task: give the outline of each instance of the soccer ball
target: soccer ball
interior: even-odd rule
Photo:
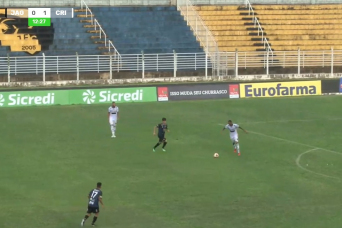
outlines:
[[[214,155],[214,158],[218,158],[219,156],[218,152],[217,154],[216,152]]]

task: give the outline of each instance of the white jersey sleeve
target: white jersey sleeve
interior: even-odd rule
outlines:
[[[240,127],[239,126],[238,124],[234,124],[234,126],[236,129]]]
[[[227,125],[229,124],[225,125],[225,129],[229,129],[229,125]]]

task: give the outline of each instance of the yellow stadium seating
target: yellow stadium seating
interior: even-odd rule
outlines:
[[[338,19],[327,19],[323,20],[319,19],[313,20],[299,20],[301,21],[293,20],[268,20],[266,19],[262,20],[262,24],[265,25],[300,25],[298,24],[304,25],[308,25],[312,24],[316,25],[321,24],[321,25],[330,24],[342,24],[342,18]],[[210,22],[212,22],[211,20]]]
[[[256,48],[252,46],[241,46],[239,47],[220,47],[220,51],[227,52],[235,52],[237,50],[243,52],[255,52],[256,50]]]
[[[223,31],[227,30],[231,31],[233,30],[242,31],[246,30],[246,26],[244,25],[225,25],[221,26],[208,26],[208,28],[212,31]]]
[[[302,50],[319,50],[342,49],[342,4],[335,4],[333,5],[252,5],[255,15],[258,19],[264,32],[264,35],[274,51],[295,51],[299,48]],[[221,51],[234,51],[237,49],[240,51],[250,51],[263,50],[264,47],[262,43],[261,36],[257,36],[257,31],[253,23],[253,16],[249,14],[249,9],[239,6],[196,6],[196,9],[214,36],[218,44]]]
[[[221,47],[230,47],[230,46],[234,47],[245,46],[253,46],[255,42],[253,41],[245,41],[241,42],[241,40],[235,41],[237,40],[225,40],[221,41],[218,41],[218,45]]]
[[[266,20],[274,20],[275,18],[278,20],[315,20],[340,19],[342,18],[342,14],[336,14],[330,15],[330,14],[328,15],[257,15],[259,21]]]
[[[313,25],[315,24],[307,25],[267,25],[263,25],[262,23],[262,27],[267,31],[272,30],[278,30],[280,26],[283,30],[289,30],[287,31],[296,30],[327,30],[338,29],[342,29],[342,24],[333,24],[319,25],[321,24]],[[236,29],[240,28],[237,26],[236,26],[230,26]],[[212,26],[215,27],[223,27],[221,26]]]
[[[258,11],[259,10],[294,10],[292,11],[301,10],[333,10],[342,9],[342,5],[340,4],[334,4],[330,5],[253,5],[254,10]]]
[[[274,46],[293,46],[291,45],[298,46],[302,46],[309,45],[307,46],[320,45],[339,45],[341,44],[342,46],[342,40],[294,40],[290,39],[292,40],[275,40],[270,43]],[[227,41],[230,42],[232,41]]]
[[[239,35],[241,36],[236,36],[230,35],[232,36],[216,36],[215,38],[217,42],[224,41],[251,41],[251,37],[247,35],[248,36]]]
[[[299,48],[304,51],[324,50],[330,50],[332,47],[332,45],[322,45],[310,46],[306,45],[304,46],[279,46],[277,49],[277,51],[297,51]],[[342,45],[334,45],[333,48],[335,49],[342,50]]]
[[[290,35],[284,35],[276,37],[275,37],[268,35],[267,37],[272,40],[276,41],[277,40],[314,40],[337,40],[341,39],[341,35],[333,35],[335,34],[329,35],[321,35],[317,34],[313,35],[314,34],[308,35],[301,35],[294,34]],[[234,35],[233,37],[235,37]],[[342,31],[341,32],[342,34]]]
[[[270,44],[274,50],[298,50],[299,47],[302,50],[328,50],[332,48],[340,48],[342,45],[341,37],[342,33],[342,5],[309,5],[305,6],[291,5],[287,6],[281,5],[270,5],[266,6],[254,5],[254,9],[265,32]]]
[[[323,15],[321,14],[326,15],[326,10],[257,10],[257,15]],[[337,10],[327,10],[329,11],[329,15],[339,14],[341,13],[341,9]]]
[[[278,30],[274,30],[273,30],[270,32],[268,34],[266,30],[267,36],[267,37],[278,36],[276,37],[281,37],[281,35],[331,35],[335,34],[338,35],[342,35],[342,30],[330,30],[328,34],[326,30],[288,30],[279,30],[282,28],[278,28]]]

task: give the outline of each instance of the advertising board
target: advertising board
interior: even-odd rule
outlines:
[[[240,97],[239,92],[239,84],[230,84],[229,87],[229,98],[238,98]]]
[[[83,90],[85,89],[67,90],[46,90],[18,91],[0,92],[0,107],[10,107],[33,106],[61,105],[82,104],[93,104],[108,103],[115,101],[120,103],[135,102],[148,102],[157,100],[156,87],[130,87],[128,88],[115,88],[95,89],[91,89]]]
[[[168,101],[169,94],[168,91],[168,87],[158,87],[158,101]]]
[[[169,101],[190,100],[199,100],[210,99],[229,98],[229,88],[228,84],[194,84],[190,85],[170,85],[166,87],[158,87],[158,101]]]
[[[342,92],[342,78],[340,78],[339,91],[341,94]]]
[[[69,93],[70,100],[69,101],[70,104],[93,104],[108,103],[113,101],[121,103],[134,102],[145,102],[156,101],[156,87],[129,87],[127,88],[113,88],[99,89],[77,90],[70,90]]]
[[[321,81],[295,81],[291,82],[280,82],[258,83],[244,83],[240,84],[240,98],[259,97],[275,97],[298,96],[321,95]]]
[[[52,90],[48,91],[24,91],[0,92],[0,107],[8,107],[29,106],[34,106],[59,105],[65,105],[69,104],[69,95],[68,91],[58,90]]]

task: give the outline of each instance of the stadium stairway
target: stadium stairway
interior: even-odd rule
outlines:
[[[91,10],[101,26],[120,54],[141,54],[143,50],[144,54],[154,53],[173,53],[174,50],[178,53],[204,53],[191,30],[175,7],[166,7],[92,7]],[[81,20],[86,28],[92,28],[90,18]],[[95,43],[104,44],[103,40],[99,40],[99,34],[91,36]],[[110,54],[105,46],[99,47],[103,54]],[[77,16],[81,18],[87,17],[84,13]],[[89,29],[88,33],[95,33],[95,30]],[[81,9],[76,12],[82,12]]]
[[[329,50],[332,48],[342,50],[342,13],[342,5],[338,4],[332,5],[252,5],[262,26],[267,33],[267,37],[273,48],[277,51],[295,51],[299,48],[302,50],[310,50],[314,51],[321,50]]]
[[[232,6],[197,6],[196,9],[203,20],[207,26],[214,36],[218,44],[220,51],[229,52],[234,52],[237,50],[241,52],[246,52],[265,51],[264,45],[261,37],[258,33],[258,28],[255,27],[253,21],[253,17],[248,15],[248,9],[244,6],[238,6],[234,5]]]
[[[240,54],[239,61],[239,65],[244,66],[247,58],[256,67],[264,66],[267,59],[264,45],[261,33],[258,33],[258,28],[254,25],[253,16],[249,14],[248,8],[244,6],[231,5],[223,6],[215,6],[211,5],[209,6],[197,6],[195,7],[198,13],[208,28],[212,33],[216,41],[221,52],[234,52],[238,50]],[[219,59],[221,66],[228,65],[229,68],[235,67],[228,64],[229,61],[226,56]],[[273,52],[274,56],[270,56],[271,63],[274,64],[280,63],[277,57]],[[274,50],[271,45],[270,44],[272,50]],[[231,55],[230,58],[234,58]]]

